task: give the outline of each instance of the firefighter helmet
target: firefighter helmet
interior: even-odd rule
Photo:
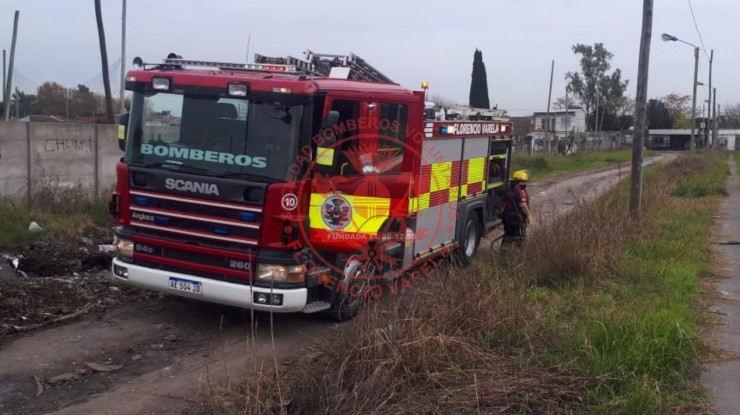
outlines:
[[[524,170],[521,170],[514,172],[511,177],[511,180],[516,181],[527,182],[528,180],[528,171]]]

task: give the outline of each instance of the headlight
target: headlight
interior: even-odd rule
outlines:
[[[302,265],[286,266],[281,265],[259,264],[257,268],[257,279],[261,280],[277,282],[298,283],[305,281],[306,268]]]
[[[117,256],[123,259],[132,259],[134,250],[134,244],[131,240],[121,239],[117,237],[114,237],[114,244],[116,248]]]

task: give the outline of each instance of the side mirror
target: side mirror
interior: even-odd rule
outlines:
[[[129,112],[121,115],[119,119],[118,132],[118,145],[120,150],[125,151],[126,144],[126,140],[127,128],[129,117]]]
[[[317,169],[320,174],[330,174],[334,169],[334,161],[335,163],[337,153],[334,148],[335,141],[326,137],[326,141],[322,145],[317,147],[316,152],[316,157]],[[326,129],[330,129],[338,123],[340,115],[338,111],[332,109],[327,115],[321,124],[320,132],[323,133]]]

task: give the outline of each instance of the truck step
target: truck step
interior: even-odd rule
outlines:
[[[310,303],[306,305],[302,311],[304,313],[315,313],[327,310],[331,308],[331,304],[329,302],[321,301],[316,301]]]

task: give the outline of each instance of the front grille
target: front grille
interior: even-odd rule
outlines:
[[[216,244],[235,246],[256,246],[260,235],[260,223],[262,215],[262,208],[258,206],[191,198],[170,194],[137,190],[131,192],[131,226],[139,232],[145,232],[155,235],[187,241],[205,241]]]

